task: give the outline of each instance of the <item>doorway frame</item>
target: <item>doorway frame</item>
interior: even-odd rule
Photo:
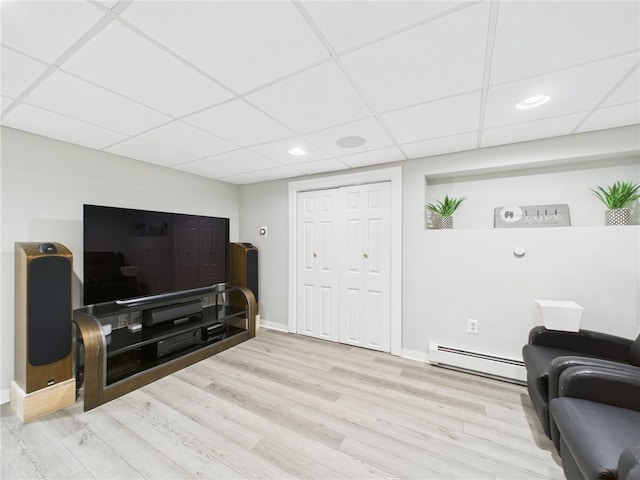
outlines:
[[[390,228],[391,232],[390,253],[391,266],[390,277],[390,312],[391,316],[390,339],[390,353],[400,357],[402,353],[402,201],[402,167],[399,166],[366,171],[322,177],[292,182],[288,184],[289,230],[288,321],[288,332],[295,333],[297,329],[296,307],[297,303],[296,293],[297,277],[296,251],[297,245],[297,196],[299,192],[328,189],[390,181]]]

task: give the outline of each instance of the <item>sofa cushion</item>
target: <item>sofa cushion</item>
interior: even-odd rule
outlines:
[[[630,446],[640,443],[640,412],[582,399],[569,397],[561,397],[552,400],[550,407],[552,415],[557,425],[564,443],[585,478],[596,478],[600,475],[617,470],[619,458],[623,451]]]

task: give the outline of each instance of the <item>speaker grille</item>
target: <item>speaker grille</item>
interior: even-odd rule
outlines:
[[[258,251],[255,249],[248,249],[246,256],[246,264],[247,286],[254,294],[257,302],[258,298]]]
[[[58,361],[70,353],[72,340],[71,333],[72,325],[71,314],[72,310],[71,301],[71,263],[67,258],[58,256],[46,256],[33,259],[29,264],[28,285],[28,318],[27,322],[28,340],[28,362],[33,365],[44,365]]]

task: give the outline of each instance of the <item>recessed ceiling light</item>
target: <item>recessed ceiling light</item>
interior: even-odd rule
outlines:
[[[542,95],[536,95],[525,99],[516,104],[516,108],[520,110],[525,110],[535,108],[540,106],[548,102],[550,98],[549,96],[540,94]]]
[[[347,136],[341,138],[337,140],[336,144],[340,147],[345,148],[357,148],[365,144],[366,140],[362,137],[358,136]]]
[[[287,151],[290,155],[299,156],[307,154],[305,153],[307,152],[303,149],[299,147],[292,147]]]

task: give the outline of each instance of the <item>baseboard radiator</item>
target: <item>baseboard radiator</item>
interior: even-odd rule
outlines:
[[[526,384],[526,370],[522,361],[480,353],[442,345],[435,343],[429,343],[429,352],[428,357],[429,363],[438,366],[466,372],[489,377],[518,384]]]

